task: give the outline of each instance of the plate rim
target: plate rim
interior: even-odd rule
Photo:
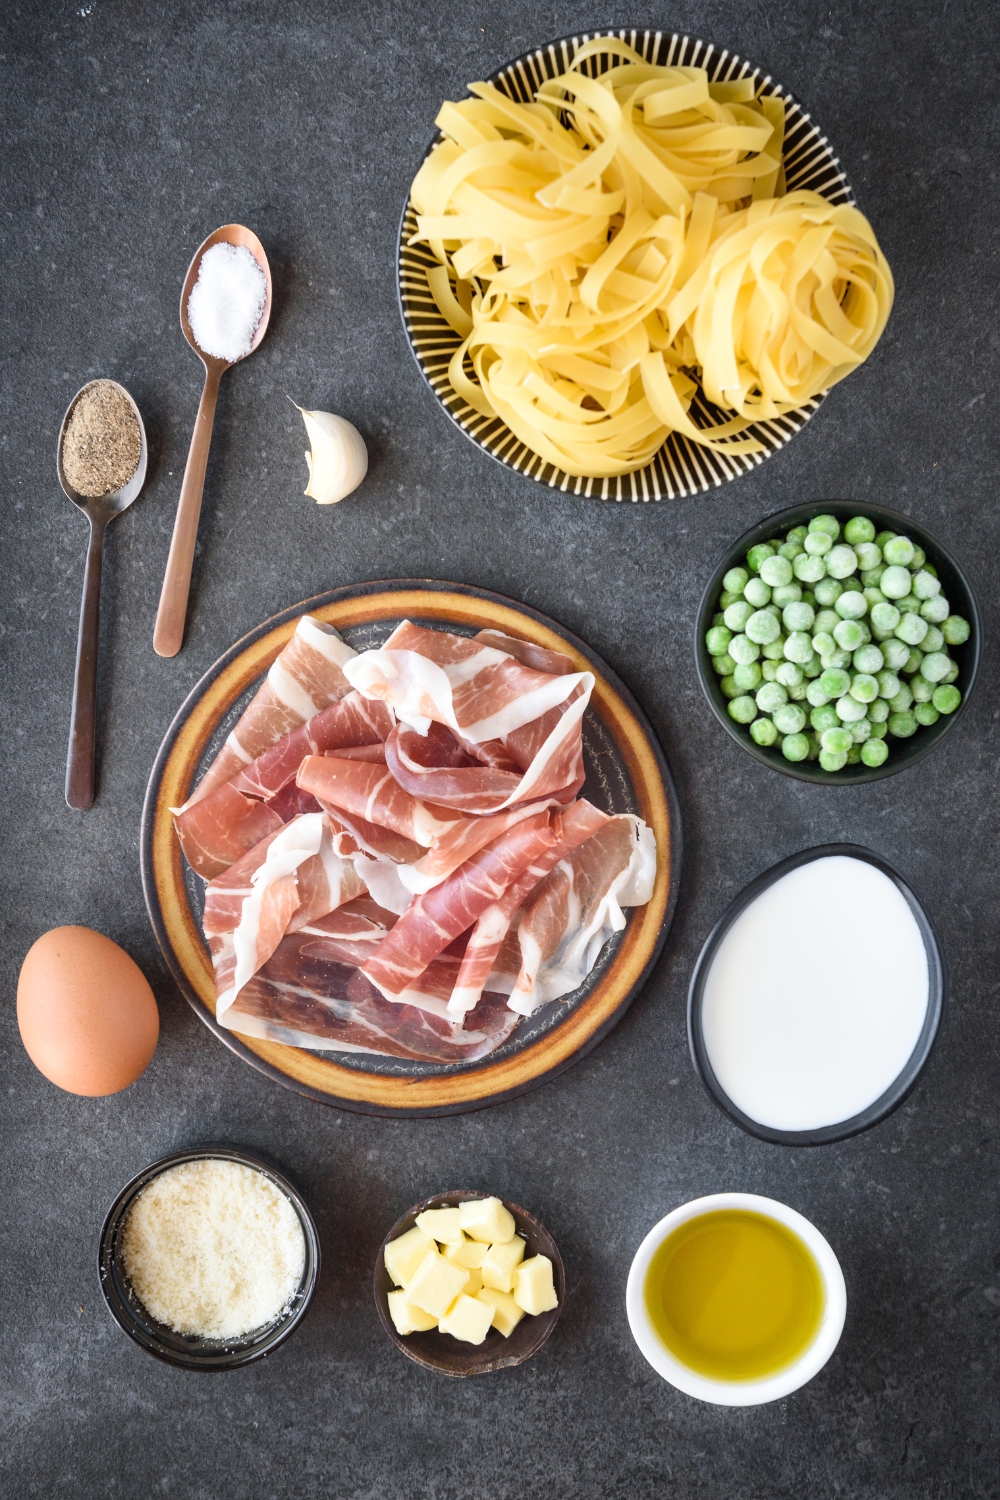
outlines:
[[[397,1118],[432,1117],[468,1112],[517,1098],[557,1076],[592,1051],[622,1017],[646,983],[661,954],[676,912],[680,891],[683,845],[680,805],[671,771],[649,720],[625,684],[588,644],[542,612],[489,589],[436,579],[386,579],[345,585],[299,601],[272,615],[238,639],[202,675],[186,695],[163,736],[148,779],[140,826],[140,867],[145,904],[156,941],[173,980],[201,1021],[236,1055],[275,1082],[317,1102],[363,1114]],[[163,781],[182,732],[214,684],[252,648],[305,614],[386,594],[457,595],[473,606],[478,599],[496,610],[509,611],[571,647],[588,663],[636,724],[656,777],[651,790],[660,792],[668,845],[667,870],[658,876],[659,925],[628,990],[567,1055],[510,1085],[437,1102],[421,1102],[422,1096],[458,1078],[481,1079],[490,1067],[488,1056],[474,1067],[458,1072],[413,1079],[343,1068],[324,1057],[320,1060],[343,1075],[342,1080],[384,1078],[379,1092],[410,1094],[412,1102],[379,1102],[314,1086],[282,1069],[267,1057],[274,1051],[302,1052],[275,1042],[258,1041],[222,1028],[206,1001],[198,994],[171,941],[161,903],[158,876],[164,874],[156,846],[162,842],[170,866],[182,872],[179,847],[163,825]],[[504,1069],[560,1031],[557,1026],[515,1056],[492,1065]],[[224,707],[204,733],[205,742],[225,712]],[[603,980],[612,978],[616,964],[612,961]]]

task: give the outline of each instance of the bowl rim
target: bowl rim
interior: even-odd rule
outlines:
[[[505,1340],[496,1359],[481,1353],[481,1364],[462,1370],[454,1369],[429,1357],[397,1332],[388,1310],[385,1285],[388,1275],[384,1263],[384,1250],[389,1243],[412,1227],[418,1214],[447,1204],[478,1200],[496,1196],[481,1190],[461,1189],[436,1193],[414,1205],[398,1218],[381,1242],[374,1265],[373,1288],[378,1316],[389,1338],[402,1353],[421,1367],[451,1378],[466,1378],[520,1365],[535,1355],[551,1335],[562,1313],[566,1296],[565,1267],[554,1237],[535,1215],[512,1200],[500,1200],[513,1216],[519,1229],[525,1226],[541,1238],[547,1247],[543,1252],[552,1260],[554,1284],[558,1298],[557,1307],[534,1318],[536,1336],[522,1351],[504,1353]],[[485,1343],[478,1348],[485,1351]]]
[[[703,692],[716,718],[732,739],[759,762],[797,780],[825,786],[853,786],[874,781],[912,767],[940,743],[966,709],[978,676],[982,645],[982,623],[977,598],[966,573],[950,551],[919,521],[887,506],[847,499],[831,498],[800,503],[769,515],[749,529],[728,548],[703,590],[695,619],[694,643],[697,674]],[[723,576],[754,545],[819,514],[835,513],[839,511],[898,524],[901,532],[916,538],[936,567],[940,562],[950,569],[967,598],[967,616],[971,627],[970,640],[957,649],[965,652],[961,665],[964,682],[962,702],[950,716],[942,715],[934,726],[920,726],[918,742],[904,741],[911,749],[895,757],[891,754],[880,767],[868,767],[861,763],[834,773],[823,771],[816,762],[790,762],[770,747],[758,746],[740,724],[735,723],[721,704],[716,675],[704,639],[719,596]]]
[[[789,1146],[819,1146],[841,1141],[867,1131],[897,1109],[913,1091],[933,1050],[948,1004],[948,971],[944,950],[931,918],[907,880],[888,860],[864,846],[842,842],[814,846],[790,855],[752,879],[729,904],[705,940],[693,971],[688,992],[687,1019],[689,1048],[694,1068],[707,1093],[720,1110],[750,1135],[773,1144]],[[928,963],[928,1001],[922,1028],[908,1060],[884,1092],[865,1109],[846,1119],[827,1126],[798,1131],[783,1130],[760,1123],[742,1111],[729,1097],[713,1070],[704,1037],[702,1014],[705,987],[712,962],[725,937],[737,919],[757,897],[786,874],[818,859],[833,856],[845,856],[866,861],[888,877],[901,893],[915,919],[923,939]]]
[[[212,1373],[241,1367],[264,1358],[285,1341],[301,1323],[314,1295],[321,1263],[320,1240],[313,1215],[301,1193],[265,1155],[211,1142],[170,1153],[148,1164],[122,1187],[106,1214],[98,1241],[97,1266],[99,1286],[112,1318],[128,1337],[148,1354],[176,1368]],[[218,1341],[218,1351],[204,1354],[174,1350],[165,1344],[133,1314],[130,1302],[119,1287],[115,1261],[116,1240],[132,1202],[149,1182],[174,1167],[195,1160],[231,1160],[267,1176],[291,1202],[303,1230],[306,1254],[302,1285],[293,1308],[264,1331],[271,1336],[253,1345],[238,1341]]]
[[[805,1385],[827,1363],[839,1343],[846,1316],[846,1287],[840,1262],[828,1241],[810,1220],[779,1201],[760,1195],[735,1192],[708,1195],[680,1205],[656,1224],[643,1239],[633,1259],[626,1286],[626,1311],[632,1335],[641,1353],[660,1376],[686,1394],[711,1404],[734,1407],[758,1405],[780,1399]],[[697,1373],[673,1356],[656,1334],[644,1306],[644,1283],[653,1255],[666,1238],[683,1223],[706,1214],[732,1208],[749,1210],[784,1225],[799,1237],[814,1256],[823,1279],[825,1295],[824,1315],[813,1341],[794,1363],[765,1378],[745,1381],[723,1381]]]

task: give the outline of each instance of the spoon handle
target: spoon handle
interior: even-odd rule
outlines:
[[[162,657],[174,657],[182,645],[193,561],[218,392],[222,369],[208,367],[185,470],[154,631],[154,650]]]
[[[65,788],[66,803],[73,809],[86,809],[92,804],[94,796],[94,749],[96,706],[96,684],[99,632],[100,598],[105,522],[91,520],[80,616]]]

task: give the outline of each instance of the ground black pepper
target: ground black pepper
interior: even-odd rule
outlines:
[[[129,401],[112,381],[100,380],[86,388],[73,407],[65,431],[62,452],[62,467],[69,486],[79,494],[89,498],[99,497],[121,489],[137,470],[141,451],[141,438],[139,425]]]

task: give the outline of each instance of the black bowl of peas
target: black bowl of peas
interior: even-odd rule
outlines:
[[[770,516],[735,542],[708,582],[698,612],[695,643],[699,681],[720,723],[744,749],[769,766],[801,780],[841,784],[875,780],[912,765],[935,746],[963,712],[979,668],[981,630],[978,606],[965,574],[948,551],[914,520],[888,508],[843,499],[803,504]]]

